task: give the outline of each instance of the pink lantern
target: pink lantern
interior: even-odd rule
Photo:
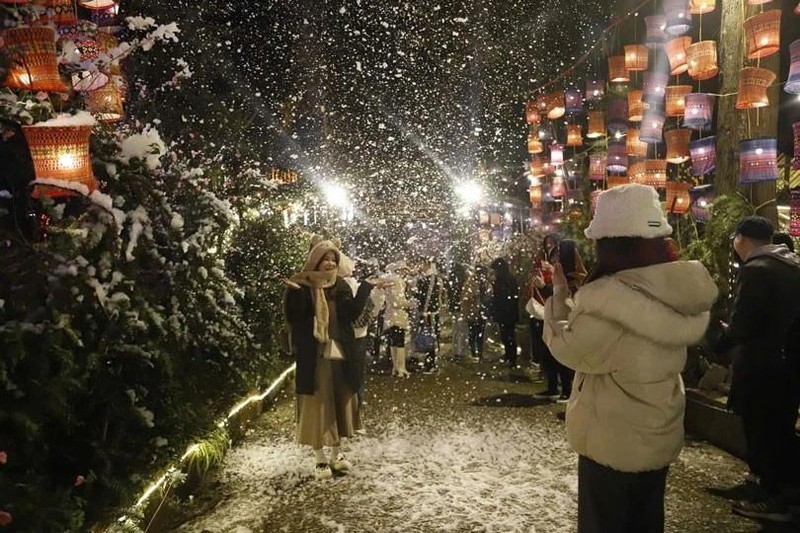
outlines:
[[[794,41],[789,45],[790,57],[790,66],[788,78],[784,88],[787,93],[796,94],[800,94],[800,39]]]
[[[656,48],[664,44],[668,40],[668,36],[664,30],[666,26],[666,17],[662,15],[654,15],[645,17],[646,31],[646,45],[651,48]]]
[[[777,154],[777,139],[771,138],[758,138],[754,139],[744,140],[740,142],[740,170],[739,183],[744,184],[756,183],[768,181],[776,181],[778,177]]]
[[[602,181],[606,178],[607,172],[607,158],[605,155],[593,154],[589,158],[589,172],[588,179],[591,181]]]
[[[552,180],[552,183],[550,189],[550,194],[553,198],[557,198],[562,197],[566,194],[566,187],[564,178],[560,175],[555,175]]]
[[[790,208],[789,235],[796,237],[800,237],[800,190],[796,189],[791,191]]]
[[[663,128],[665,120],[664,112],[656,108],[648,108],[644,114],[640,130],[640,140],[652,144],[662,142],[663,134]]]
[[[563,153],[564,147],[560,144],[552,144],[550,147],[550,164],[554,166],[564,164],[564,157]]]
[[[685,109],[684,126],[688,128],[700,131],[707,130],[711,128],[713,122],[715,99],[712,94],[702,93],[690,93],[685,96]]]
[[[766,57],[779,51],[780,47],[780,29],[781,9],[776,9],[761,13],[747,19],[744,23],[745,33],[747,37],[747,43],[748,47],[747,54],[748,59],[757,59]]]
[[[665,31],[670,35],[681,35],[687,32],[691,27],[691,14],[688,0],[663,0],[663,7],[666,20],[666,24]]]
[[[586,97],[587,101],[593,101],[602,99],[605,93],[605,80],[588,80],[586,83]]]
[[[794,156],[792,164],[792,168],[795,170],[800,170],[800,121],[793,123],[794,143]]]
[[[712,173],[715,169],[716,155],[716,150],[715,137],[711,136],[695,140],[690,143],[689,149],[692,162],[692,174],[695,176],[701,176]]]
[[[624,143],[615,142],[609,144],[608,150],[607,169],[609,172],[618,173],[623,173],[627,171],[628,167],[628,158],[626,144]]]

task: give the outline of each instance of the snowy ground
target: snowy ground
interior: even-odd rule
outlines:
[[[293,443],[293,397],[288,393],[261,420],[245,443],[230,452],[219,478],[196,496],[189,512],[195,515],[177,530],[184,532],[537,532],[567,532],[576,530],[577,459],[564,440],[563,423],[557,416],[564,406],[540,403],[530,396],[544,387],[524,373],[513,374],[489,364],[449,363],[435,376],[414,375],[406,380],[373,374],[368,383],[368,403],[363,413],[367,433],[347,443],[347,455],[356,464],[353,473],[323,482],[313,480],[311,453]],[[744,473],[743,463],[704,443],[689,443],[670,473],[667,501],[668,532],[739,532],[760,531],[758,524],[731,514],[729,501],[709,493],[707,487],[732,487]]]

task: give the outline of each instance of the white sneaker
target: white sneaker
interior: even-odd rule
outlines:
[[[325,480],[333,478],[333,473],[331,467],[328,463],[317,463],[315,467],[315,476],[316,480]]]
[[[346,458],[344,454],[340,453],[331,463],[331,469],[341,472],[345,472],[352,469],[352,463]]]

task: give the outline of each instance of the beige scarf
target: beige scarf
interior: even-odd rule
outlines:
[[[319,342],[325,344],[329,339],[328,331],[329,313],[328,306],[324,292],[324,289],[332,287],[336,284],[337,276],[337,270],[327,271],[305,271],[292,276],[289,280],[302,286],[306,286],[311,289],[312,301],[314,308],[314,317],[313,336]]]

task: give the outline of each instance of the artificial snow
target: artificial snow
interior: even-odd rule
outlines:
[[[124,139],[120,145],[120,150],[119,159],[127,164],[131,159],[137,158],[143,160],[150,170],[154,170],[161,166],[160,157],[166,153],[166,146],[159,133],[155,127],[147,124],[141,133],[132,135]]]
[[[74,114],[60,114],[48,120],[36,123],[33,127],[70,127],[93,126],[97,123],[95,118],[89,112],[80,110]]]

